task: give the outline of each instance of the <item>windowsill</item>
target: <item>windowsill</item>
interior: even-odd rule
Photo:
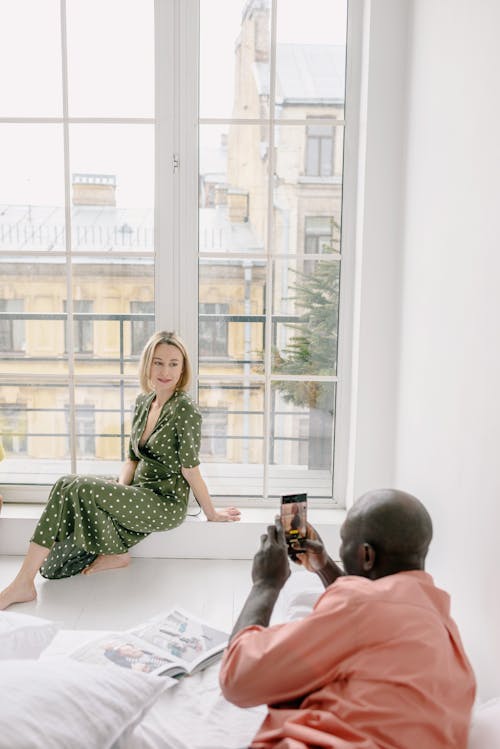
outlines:
[[[153,533],[131,551],[133,556],[164,558],[239,559],[252,559],[259,545],[260,536],[273,521],[277,510],[273,507],[243,507],[241,521],[237,523],[209,523],[205,521],[203,513],[196,517],[188,517],[182,525],[172,531]],[[25,553],[28,541],[43,510],[43,505],[26,503],[11,503],[3,506],[0,516],[0,548],[3,555],[21,555]],[[318,531],[331,554],[337,558],[340,541],[339,531],[346,514],[346,510],[327,508],[310,508],[308,518]],[[195,513],[198,509],[191,505],[188,512]]]

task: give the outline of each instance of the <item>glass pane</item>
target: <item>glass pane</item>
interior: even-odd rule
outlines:
[[[270,3],[250,3],[245,0],[200,0],[200,117],[205,118],[211,117],[224,118],[253,118],[268,117],[270,69]]]
[[[304,256],[299,256],[288,261],[276,262],[274,268],[274,289],[275,293],[273,323],[273,373],[292,375],[335,375],[337,367],[337,350],[340,261],[323,259],[305,260]]]
[[[311,496],[331,496],[335,403],[335,393],[336,387],[334,383],[300,382],[273,382],[272,395],[272,417],[270,451],[270,494],[278,494],[305,491]]]
[[[267,181],[268,160],[263,157],[269,142],[268,128],[254,125],[234,125],[229,126],[200,126],[199,237],[200,252],[259,253],[264,252],[267,224]]]
[[[213,494],[256,496],[262,495],[263,487],[263,455],[264,389],[262,384],[248,381],[237,381],[225,382],[216,386],[202,380],[199,385],[199,404],[203,415],[202,430],[201,460],[209,488]]]
[[[70,128],[72,196],[72,242],[74,250],[96,250],[117,251],[122,250],[149,251],[153,249],[154,165],[154,131],[152,125],[75,125]]]
[[[0,4],[0,99],[0,116],[15,117],[56,117],[62,115],[62,92],[61,43],[59,9],[60,5],[59,0],[3,0]],[[32,165],[25,155],[25,163]],[[0,163],[5,164],[2,158]]]
[[[303,0],[277,0],[276,105],[280,118],[303,118],[314,112],[316,116],[344,118],[346,38],[347,26],[347,0],[308,0],[306,13]]]
[[[0,405],[0,429],[7,460],[2,462],[2,483],[33,483],[50,484],[59,476],[70,471],[69,454],[69,438],[65,416],[65,409],[68,403],[68,387],[46,382],[36,382],[30,385],[16,384],[16,379],[14,375],[12,380],[2,382],[2,401]],[[36,369],[40,371],[40,364]]]
[[[151,0],[69,0],[67,4],[68,54],[68,92],[70,116],[117,117],[152,117],[154,113],[154,8]]]
[[[65,248],[64,217],[64,192],[63,137],[62,127],[58,125],[0,124],[0,250],[59,250]]]
[[[76,410],[75,414],[77,469],[79,473],[111,476],[115,477],[119,475],[122,462],[127,456],[132,413],[136,397],[139,391],[138,385],[129,384],[113,379],[106,382],[79,384],[76,389]]]

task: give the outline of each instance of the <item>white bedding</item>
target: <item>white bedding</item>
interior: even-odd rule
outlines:
[[[219,664],[215,664],[204,671],[182,680],[172,688],[160,694],[139,724],[114,745],[112,749],[246,749],[262,721],[266,711],[265,706],[249,709],[236,708],[222,697],[218,683]],[[318,581],[306,573],[293,575],[282,592],[272,622],[296,619],[307,614],[322,589]],[[476,708],[474,715],[469,745],[469,749],[500,749],[500,698]],[[64,655],[96,636],[96,631],[79,631],[61,630],[42,654],[41,659]]]
[[[265,715],[265,707],[243,709],[233,706],[222,697],[218,682],[220,664],[216,663],[203,671],[183,679],[174,687],[161,694],[141,722],[119,747],[123,749],[242,749],[248,747]],[[60,630],[42,655],[42,659],[65,655],[96,636],[96,631]]]
[[[218,682],[219,662],[207,669],[182,680],[174,687],[162,693],[133,732],[115,749],[246,749],[261,724],[266,712],[265,706],[248,709],[241,709],[229,703],[222,697]],[[291,576],[279,598],[273,614],[272,623],[300,618],[308,612],[323,588],[318,579],[307,573],[298,571]],[[96,636],[96,631],[60,630],[41,657],[46,658],[65,655]]]

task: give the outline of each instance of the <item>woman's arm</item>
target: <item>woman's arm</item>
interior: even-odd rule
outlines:
[[[122,467],[118,481],[118,483],[125,485],[129,485],[132,483],[138,463],[139,462],[128,459],[124,463]]]
[[[190,468],[182,467],[181,470],[183,476],[189,484],[208,521],[229,522],[240,520],[240,511],[234,507],[230,507],[216,510],[213,504],[205,482],[201,474],[199,467],[195,466]]]

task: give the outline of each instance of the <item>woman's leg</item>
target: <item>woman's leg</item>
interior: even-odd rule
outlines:
[[[36,589],[34,585],[34,579],[40,567],[48,556],[50,549],[33,542],[29,544],[29,546],[27,554],[19,571],[12,583],[0,593],[0,611],[15,603],[31,601],[36,598]]]
[[[0,611],[15,603],[31,601],[36,598],[36,589],[34,585],[34,579],[40,567],[47,558],[61,525],[72,522],[69,516],[70,509],[62,499],[64,485],[73,477],[67,476],[58,480],[53,486],[46,506],[38,523],[28,548],[28,552],[18,573],[12,583],[0,593]]]

